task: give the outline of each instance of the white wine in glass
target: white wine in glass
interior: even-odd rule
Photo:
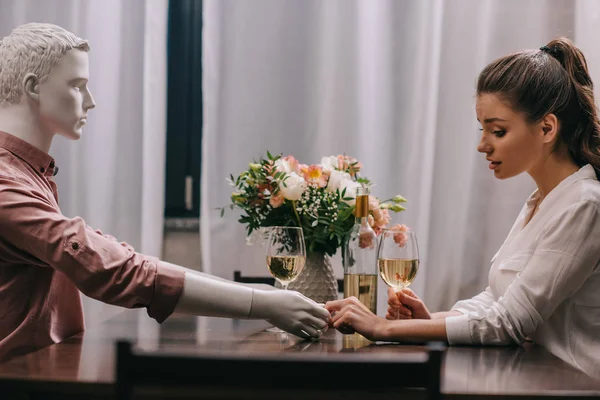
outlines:
[[[382,231],[378,245],[377,254],[379,273],[383,281],[397,292],[409,286],[416,278],[419,267],[419,254],[417,240],[415,233],[407,228],[390,228]]]
[[[419,267],[419,259],[395,259],[379,258],[378,263],[380,275],[385,283],[393,288],[396,292],[409,286],[415,278]]]
[[[267,265],[272,276],[280,282],[285,290],[288,284],[295,280],[303,269],[307,257],[295,255],[288,256],[288,255],[282,256],[279,255],[275,256],[267,256]]]
[[[305,241],[302,228],[298,227],[274,226],[270,228],[267,249],[266,262],[271,274],[282,286],[283,290],[287,290],[288,285],[292,282],[300,275],[304,268],[306,261],[306,254]],[[268,331],[282,333],[284,331],[276,327],[267,329]]]

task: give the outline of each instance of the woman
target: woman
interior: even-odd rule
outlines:
[[[568,40],[561,37],[538,50],[520,52],[500,58],[486,67],[478,77],[476,111],[483,132],[477,150],[484,154],[496,178],[505,179],[527,171],[538,187],[526,202],[507,238],[492,261],[488,287],[474,298],[457,302],[450,311],[430,314],[423,302],[409,289],[396,294],[390,290],[387,320],[374,315],[353,298],[327,303],[326,308],[333,313],[332,325],[343,330],[354,330],[373,340],[445,340],[452,344],[485,345],[521,344],[527,337],[532,339],[562,359],[587,371],[600,371],[600,357],[600,238],[600,127],[594,101],[592,83],[583,53]],[[402,320],[395,320],[397,307],[401,310]]]

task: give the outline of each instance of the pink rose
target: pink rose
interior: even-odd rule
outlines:
[[[381,212],[381,218],[378,220],[376,220],[376,224],[379,226],[383,227],[387,225],[390,222],[391,218],[388,210],[386,209],[382,209]]]
[[[275,195],[272,195],[270,198],[269,203],[273,208],[277,208],[281,206],[284,203],[285,199],[282,193],[283,192],[279,192]]]
[[[376,225],[379,225],[379,223],[383,218],[383,210],[378,208],[377,208],[372,211],[372,212],[375,222]]]

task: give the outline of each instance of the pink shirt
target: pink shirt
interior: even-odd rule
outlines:
[[[150,317],[162,322],[172,313],[183,290],[184,273],[168,267],[156,258],[137,253],[127,243],[119,243],[112,237],[93,230],[79,217],[67,218],[60,211],[56,184],[53,180],[54,160],[46,153],[16,137],[0,131],[0,361],[62,341],[84,329],[83,311],[79,291],[100,301],[129,308],[146,307]]]

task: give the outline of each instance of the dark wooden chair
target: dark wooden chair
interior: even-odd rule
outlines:
[[[397,352],[381,353],[311,353],[291,352],[255,354],[251,355],[231,352],[205,352],[162,350],[148,352],[137,349],[129,342],[120,340],[117,344],[116,386],[116,400],[132,399],[134,394],[142,393],[153,398],[157,395],[171,398],[168,392],[173,391],[180,394],[232,399],[243,398],[314,398],[329,399],[339,395],[352,399],[360,399],[380,395],[399,397],[406,390],[420,398],[441,399],[440,384],[443,353],[446,348],[445,344],[436,342],[428,345],[426,353],[401,353]]]
[[[275,282],[275,279],[271,277],[244,276],[242,276],[241,271],[234,271],[234,281],[241,283],[257,283],[266,284],[274,286]],[[344,284],[343,279],[337,279],[338,288],[338,292],[343,294],[344,288]]]

